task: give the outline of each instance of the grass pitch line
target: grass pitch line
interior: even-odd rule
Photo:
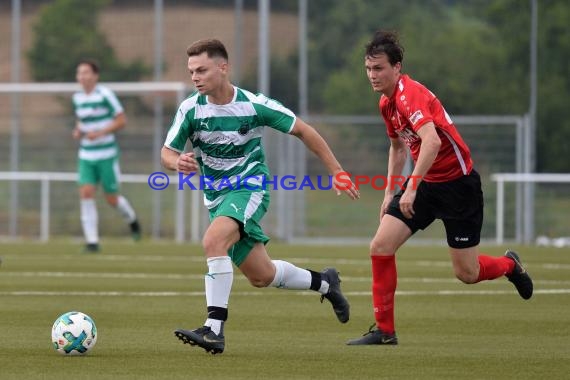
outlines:
[[[151,292],[135,292],[113,291],[78,291],[74,292],[64,291],[0,291],[0,296],[55,296],[59,297],[64,296],[79,296],[83,297],[88,296],[115,297],[203,297],[205,292],[181,292],[173,291]],[[516,291],[510,290],[437,290],[435,291],[396,291],[396,296],[448,296],[471,295],[509,295],[516,294]],[[277,295],[289,295],[293,294],[314,296],[314,292],[275,292],[269,293],[265,291],[257,291],[245,292],[233,292],[231,296],[268,296],[273,297]],[[534,294],[549,295],[570,294],[570,289],[539,289],[534,291]],[[345,292],[345,295],[353,297],[360,296],[370,297],[370,292]]]
[[[105,279],[143,279],[172,280],[204,280],[204,275],[175,274],[173,273],[125,273],[103,272],[43,272],[5,272],[1,275],[15,277],[31,277],[36,278],[36,277],[59,278],[89,278],[98,279],[96,278]]]
[[[39,277],[50,278],[81,278],[104,279],[128,279],[161,280],[195,280],[202,281],[205,275],[199,274],[154,273],[147,273],[133,272],[129,273],[107,272],[56,272],[44,271],[36,272],[28,271],[26,272],[1,272],[0,276],[13,277],[28,277],[35,278]],[[443,283],[462,284],[460,281],[452,277],[447,278],[427,278],[403,277],[398,279],[399,283]],[[545,285],[570,285],[570,280],[535,280],[534,283]],[[341,278],[345,283],[358,282],[371,283],[371,277],[360,277],[342,276]],[[243,277],[238,275],[233,280],[247,280]]]
[[[203,255],[197,253],[193,255],[139,255],[135,254],[131,255],[111,254],[87,255],[80,255],[88,261],[119,261],[132,262],[133,260],[147,262],[177,262],[182,261],[196,263],[205,263],[205,259]],[[327,266],[332,265],[339,266],[346,265],[365,266],[370,267],[370,260],[367,256],[360,259],[343,259],[302,257],[282,257],[294,264],[313,265],[320,265]],[[15,261],[31,261],[46,260],[50,261],[55,260],[60,260],[68,258],[77,261],[79,256],[75,254],[56,255],[50,254],[33,255],[11,254],[3,255],[4,262]],[[451,268],[451,262],[448,260],[407,260],[405,253],[397,256],[398,263],[404,263],[422,267],[440,267]],[[570,264],[554,263],[525,263],[527,267],[538,267],[551,270],[570,270]]]

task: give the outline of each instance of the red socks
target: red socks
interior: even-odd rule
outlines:
[[[383,256],[371,255],[372,265],[372,290],[374,313],[377,326],[383,333],[394,334],[394,299],[397,283],[397,276],[395,255]]]
[[[377,327],[384,333],[392,334],[395,332],[394,323],[394,298],[397,285],[397,275],[395,255],[382,256],[376,255],[371,255],[372,267],[372,294],[374,311]],[[500,277],[513,271],[515,264],[513,260],[505,256],[495,257],[483,255],[479,255],[478,259],[480,267],[479,274],[477,281],[490,280]]]
[[[505,256],[497,257],[488,256],[484,255],[479,255],[478,259],[480,267],[479,274],[477,281],[478,282],[485,280],[491,280],[512,272],[514,268],[515,264],[513,260]]]

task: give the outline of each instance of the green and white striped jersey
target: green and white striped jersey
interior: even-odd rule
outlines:
[[[76,117],[79,121],[79,129],[84,134],[89,132],[96,131],[106,128],[113,120],[117,115],[123,112],[123,108],[113,91],[104,86],[98,85],[88,94],[82,91],[78,92],[73,95],[73,105]],[[107,134],[94,140],[90,140],[86,138],[82,138],[80,142],[80,146],[78,155],[80,159],[89,160],[101,160],[115,157],[119,154],[119,149],[114,134]]]
[[[261,177],[269,176],[269,171],[265,161],[265,155],[262,145],[262,133],[265,126],[273,128],[284,133],[290,133],[295,123],[296,117],[294,113],[276,101],[261,94],[254,94],[248,91],[234,86],[234,97],[230,103],[222,105],[209,103],[206,96],[196,92],[181,103],[169,131],[164,145],[173,150],[182,153],[188,140],[192,143],[203,177],[208,178],[211,184],[203,187],[205,205],[209,208],[213,208],[223,200],[223,195],[235,188],[240,179],[249,178],[247,182],[250,186],[262,185]]]

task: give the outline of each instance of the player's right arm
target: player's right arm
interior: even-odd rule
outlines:
[[[198,163],[193,152],[184,152],[185,146],[191,134],[192,126],[194,115],[197,96],[192,96],[182,102],[177,111],[166,138],[164,145],[161,150],[161,164],[167,169],[176,171],[188,175],[193,172],[198,171]]]
[[[390,137],[390,144],[388,162],[388,170],[387,177],[389,182],[392,182],[395,177],[401,175],[407,158],[407,149],[405,143],[398,137]],[[385,190],[385,194],[383,202],[381,206],[380,215],[380,220],[384,215],[395,193],[398,189],[398,187],[389,183]]]
[[[79,120],[77,120],[75,126],[75,127],[72,131],[72,137],[76,140],[80,139],[82,135],[81,130],[80,132]]]
[[[75,116],[76,116],[74,129],[72,131],[72,135],[73,139],[78,140],[81,138],[82,134],[80,128],[80,122],[77,115],[77,109],[76,98],[77,94],[74,94],[72,98],[72,104]]]
[[[198,165],[197,161],[193,152],[180,153],[169,148],[163,145],[161,152],[161,162],[163,166],[167,169],[176,171],[187,175],[198,170]]]

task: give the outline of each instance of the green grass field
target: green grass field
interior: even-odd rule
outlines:
[[[328,303],[320,304],[316,293],[254,288],[236,271],[226,331],[226,352],[213,356],[198,348],[184,345],[173,336],[174,328],[196,328],[204,321],[203,277],[205,266],[200,247],[164,243],[130,243],[119,241],[104,241],[103,252],[95,255],[80,254],[78,244],[68,242],[0,244],[0,379],[59,379],[63,378],[124,379],[412,379],[563,379],[570,373],[570,250],[525,247],[519,250],[535,282],[535,296],[529,301],[522,301],[505,279],[468,286],[454,280],[446,251],[444,247],[410,247],[402,250],[398,257],[399,285],[396,300],[396,326],[400,343],[397,347],[347,347],[345,341],[363,334],[372,322],[369,261],[366,247],[306,247],[269,244],[271,257],[286,259],[300,266],[319,270],[332,264],[341,271],[342,286],[352,306],[351,320],[344,326],[338,323]],[[50,343],[51,324],[61,313],[77,309],[94,317],[99,333],[98,341],[92,352],[84,357],[64,357],[55,352]],[[493,255],[502,254],[503,249],[492,247],[484,250]]]

